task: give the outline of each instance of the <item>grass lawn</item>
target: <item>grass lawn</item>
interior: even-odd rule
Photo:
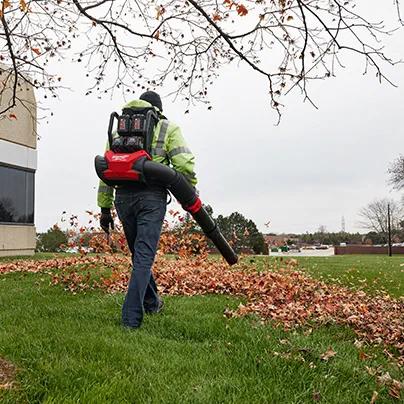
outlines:
[[[294,257],[298,262],[298,267],[308,272],[311,276],[325,281],[339,284],[357,289],[360,288],[369,293],[386,292],[393,296],[397,297],[404,296],[404,255],[390,257],[378,255],[346,255],[344,256],[316,257]],[[274,265],[278,267],[284,266],[284,261],[290,258],[285,257],[255,257],[259,267],[264,269],[266,265]],[[252,258],[245,257],[247,261]]]
[[[10,257],[0,257],[0,263],[11,262],[11,261],[20,260],[32,260],[33,258],[36,260],[42,260],[49,259],[67,257],[72,256],[75,254],[63,253],[62,253],[40,252],[42,253],[36,253],[34,257],[29,255],[25,255]]]
[[[332,325],[312,329],[307,327],[294,332],[285,332],[268,324],[264,325],[254,318],[224,318],[223,309],[237,307],[239,299],[223,296],[166,297],[164,313],[147,317],[143,327],[137,331],[128,331],[120,328],[120,307],[123,295],[107,295],[97,291],[75,294],[66,293],[62,288],[49,285],[49,276],[42,274],[16,274],[0,275],[0,356],[15,364],[18,370],[15,389],[0,390],[0,402],[8,403],[262,403],[369,403],[375,390],[379,393],[376,403],[400,402],[390,396],[388,387],[377,383],[373,371],[380,375],[388,372],[395,379],[404,378],[397,366],[388,359],[381,348],[366,346],[360,348],[354,345],[355,336],[349,328]],[[363,284],[362,279],[377,279],[377,289],[385,288],[396,295],[403,294],[397,283],[403,279],[403,258],[360,257],[300,258],[298,263],[313,275],[354,286]],[[337,353],[326,362],[319,357],[331,347]]]

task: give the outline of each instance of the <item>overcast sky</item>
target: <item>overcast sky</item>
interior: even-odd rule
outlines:
[[[404,151],[403,117],[404,113],[404,65],[386,70],[399,88],[385,84],[380,85],[374,75],[363,76],[363,63],[351,56],[343,61],[347,66],[337,77],[311,84],[311,94],[320,109],[304,104],[298,92],[284,99],[286,105],[280,125],[275,127],[276,115],[270,108],[265,81],[246,67],[234,65],[221,71],[222,75],[209,90],[213,108],[211,112],[201,105],[191,109],[190,114],[184,114],[185,105],[170,98],[163,98],[164,111],[168,118],[178,124],[196,157],[196,167],[202,201],[213,206],[215,215],[238,211],[254,221],[262,232],[296,232],[315,231],[322,224],[330,231],[340,231],[341,217],[345,217],[346,231],[363,231],[358,225],[358,210],[376,198],[387,197],[399,198],[399,194],[391,191],[387,183],[387,169],[390,162]],[[93,166],[94,155],[103,153],[106,138],[109,115],[113,110],[119,110],[124,102],[120,97],[101,99],[84,96],[85,86],[83,70],[73,63],[65,62],[60,70],[65,82],[73,90],[61,92],[61,100],[45,104],[55,113],[48,124],[41,123],[38,130],[40,134],[36,194],[36,225],[38,231],[44,231],[59,220],[63,210],[76,214],[96,209],[96,190],[98,181]],[[403,29],[388,41],[388,48],[393,56],[404,58],[403,43]],[[263,225],[270,221],[269,227]]]

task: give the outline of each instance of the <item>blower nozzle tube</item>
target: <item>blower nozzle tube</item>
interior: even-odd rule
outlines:
[[[217,225],[203,206],[201,208],[195,213],[191,213],[194,219],[200,226],[207,237],[210,238],[213,243],[217,248],[223,257],[225,258],[229,265],[235,265],[238,261],[238,257],[221,232]]]
[[[157,183],[166,186],[186,211],[190,213],[194,219],[199,225],[204,233],[213,243],[228,263],[230,265],[235,265],[239,260],[237,255],[222,234],[216,223],[203,206],[201,201],[198,196],[195,189],[189,183],[182,174],[171,168],[165,165],[148,160],[142,161],[142,173],[145,179],[146,183]],[[138,169],[141,167],[134,167]]]

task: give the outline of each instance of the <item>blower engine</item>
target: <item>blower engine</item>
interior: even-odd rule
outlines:
[[[222,234],[216,223],[203,206],[195,190],[182,174],[164,164],[153,162],[150,155],[153,132],[159,118],[153,107],[138,109],[124,109],[121,116],[115,112],[111,114],[108,131],[108,137],[110,148],[103,156],[95,156],[95,167],[98,177],[106,184],[110,186],[128,185],[134,181],[139,181],[149,184],[157,184],[165,187],[170,191],[186,211],[190,213],[208,238],[209,237],[222,255],[230,265],[237,263],[238,259],[237,255]],[[117,128],[117,136],[113,137],[113,128],[115,119],[118,123]]]

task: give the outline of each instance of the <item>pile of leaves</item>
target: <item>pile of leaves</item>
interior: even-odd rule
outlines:
[[[297,261],[293,259],[285,262],[284,268],[274,270],[269,267],[260,272],[253,264],[239,264],[233,269],[221,260],[211,259],[205,254],[172,258],[166,256],[160,252],[155,263],[154,273],[162,295],[186,295],[223,294],[241,297],[246,301],[235,310],[225,310],[225,317],[236,317],[251,314],[257,315],[263,320],[271,320],[274,325],[290,329],[310,323],[322,324],[333,323],[351,326],[361,339],[375,343],[393,346],[404,355],[404,299],[394,299],[387,295],[370,296],[362,291],[355,291],[336,285],[328,284],[312,278],[297,268]],[[61,285],[67,290],[74,293],[91,289],[101,289],[108,293],[125,292],[131,269],[130,259],[126,255],[116,254],[63,258],[41,261],[20,261],[0,264],[0,273],[17,272],[43,272],[52,274],[52,285]]]

